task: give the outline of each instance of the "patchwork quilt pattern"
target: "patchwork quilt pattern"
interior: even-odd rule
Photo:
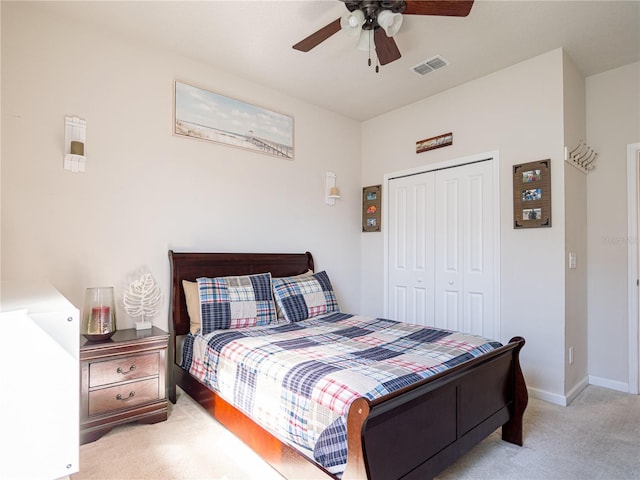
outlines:
[[[270,273],[264,274],[197,279],[200,301],[202,334],[206,334],[219,329],[232,329],[246,327],[268,325],[276,322],[276,312],[272,294]]]
[[[327,273],[322,271],[314,274],[294,277],[274,278],[273,283],[274,296],[279,307],[284,314],[285,319],[290,322],[296,322],[323,314],[340,311]]]
[[[312,451],[316,461],[338,475],[345,467],[347,455],[346,432],[346,417],[350,404],[359,397],[374,399],[500,347],[500,343],[478,336],[382,319],[335,312],[294,323],[228,330],[218,330],[205,335],[188,336],[184,351],[182,367],[281,439]]]

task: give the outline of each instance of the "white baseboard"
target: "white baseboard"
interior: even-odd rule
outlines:
[[[583,390],[590,384],[588,376],[585,376],[582,380],[571,389],[566,396],[567,405],[571,404],[572,401],[576,398],[579,393]]]
[[[578,396],[581,391],[589,385],[593,385],[627,393],[629,392],[629,386],[627,383],[615,381],[599,377],[589,376],[584,378],[569,391],[567,395],[562,395],[549,392],[544,390],[533,388],[528,388],[529,396],[561,406],[567,406]]]
[[[629,384],[624,382],[616,381],[600,377],[589,375],[589,384],[601,387],[619,391],[626,393],[630,392]]]
[[[534,388],[528,388],[528,392],[530,397],[536,398],[551,403],[562,406],[567,406],[567,396],[557,394]]]

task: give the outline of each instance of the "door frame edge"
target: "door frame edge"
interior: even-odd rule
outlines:
[[[628,339],[629,381],[628,385],[629,393],[639,394],[640,343],[639,338],[640,321],[639,308],[639,290],[637,282],[640,276],[638,261],[639,250],[638,235],[638,197],[640,188],[638,176],[639,170],[640,142],[627,145],[627,174],[628,220],[628,236],[627,241],[628,253]]]

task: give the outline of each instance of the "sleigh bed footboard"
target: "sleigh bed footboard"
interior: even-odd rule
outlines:
[[[526,388],[518,360],[518,354],[525,340],[517,336],[507,345],[489,354],[466,363],[409,387],[371,402],[361,397],[351,406],[347,426],[349,437],[349,457],[343,479],[429,479],[441,472],[498,428],[503,425],[503,440],[522,445],[522,416],[527,403]]]

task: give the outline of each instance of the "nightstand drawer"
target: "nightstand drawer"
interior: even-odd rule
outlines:
[[[104,385],[156,375],[158,375],[159,369],[159,356],[157,352],[146,354],[126,357],[108,361],[90,363],[89,368],[89,387],[91,388]]]
[[[89,415],[94,415],[114,410],[131,407],[159,399],[159,384],[158,377],[137,382],[132,382],[102,389],[89,392]]]

